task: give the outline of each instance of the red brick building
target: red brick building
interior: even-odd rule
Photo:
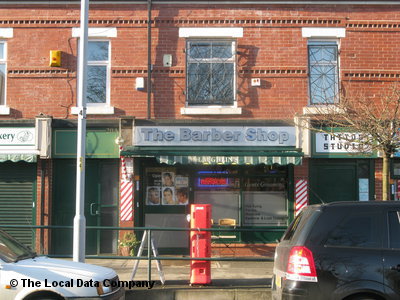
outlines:
[[[400,41],[399,5],[396,1],[101,1],[91,0],[89,13],[86,213],[87,225],[187,227],[186,215],[191,203],[212,203],[215,226],[227,219],[231,224],[255,230],[222,238],[225,243],[264,245],[277,239],[293,218],[295,202],[304,199],[311,203],[339,200],[379,200],[381,187],[381,159],[368,159],[352,156],[340,149],[342,144],[294,127],[294,114],[312,114],[314,105],[339,101],[339,90],[352,91],[361,90],[373,94],[399,80],[400,58],[396,55]],[[77,98],[77,65],[80,16],[80,1],[0,1],[0,69],[1,73],[0,126],[0,213],[3,224],[71,225],[75,210],[76,132],[78,107]],[[35,243],[41,251],[59,254],[71,254],[72,233],[66,229],[55,232],[18,232],[19,237],[28,244]],[[88,230],[87,252],[91,254],[117,253],[117,232]],[[170,232],[157,234],[158,245],[166,251],[185,253],[188,246],[187,235]],[[127,198],[133,209],[122,205],[121,184],[131,181],[132,198]],[[118,136],[127,167],[121,169],[119,147],[115,141]],[[60,65],[49,66],[57,53],[61,55]],[[273,229],[272,233],[257,232],[258,229]],[[166,183],[170,176],[174,183]]]

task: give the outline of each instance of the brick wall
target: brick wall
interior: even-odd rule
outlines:
[[[37,179],[36,202],[36,225],[50,225],[51,205],[51,200],[52,184],[52,160],[39,160],[37,166]],[[35,250],[39,253],[44,254],[48,254],[49,236],[50,238],[49,230],[45,229],[37,229],[35,243],[36,241]]]
[[[376,159],[375,162],[375,190],[376,200],[382,200],[382,174],[383,176],[382,169],[382,159]]]
[[[185,106],[185,38],[179,38],[179,27],[244,27],[244,37],[237,39],[238,105],[243,108],[243,115],[227,117],[234,119],[289,119],[308,104],[307,79],[307,40],[301,36],[301,27],[346,27],[346,37],[341,40],[340,65],[341,79],[348,90],[368,89],[372,87],[381,88],[383,83],[400,79],[399,67],[400,57],[395,55],[400,39],[399,6],[283,6],[275,5],[262,6],[230,5],[198,6],[154,5],[153,16],[152,45],[153,81],[152,118],[201,119],[211,116],[185,116],[180,114],[180,108]],[[8,40],[8,62],[7,103],[12,109],[11,118],[31,118],[40,113],[51,115],[55,118],[74,118],[69,109],[76,104],[76,67],[77,39],[72,37],[71,28],[79,26],[79,5],[59,5],[50,8],[21,6],[0,8],[0,27],[14,27],[14,37]],[[116,117],[125,115],[147,118],[147,93],[135,90],[135,77],[147,77],[147,11],[144,5],[117,5],[109,6],[91,5],[90,16],[90,27],[117,27],[118,38],[111,38],[111,105],[116,108]],[[62,50],[62,68],[48,67],[49,50]],[[174,65],[170,68],[161,67],[163,54],[172,54]],[[250,78],[261,78],[261,87],[250,87]],[[1,120],[11,116],[0,116]]]

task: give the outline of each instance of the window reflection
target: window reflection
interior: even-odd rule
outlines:
[[[88,41],[88,57],[87,80],[87,92],[86,99],[87,103],[91,104],[100,103],[107,103],[107,81],[108,77],[109,53],[109,41]]]

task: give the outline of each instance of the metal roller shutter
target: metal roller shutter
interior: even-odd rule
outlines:
[[[36,196],[36,164],[21,162],[16,163],[8,162],[0,163],[0,229],[2,225],[30,225],[35,224],[34,219],[34,213],[35,209],[34,205]],[[34,231],[30,229],[17,229],[5,228],[5,230],[24,244],[33,248],[34,236]]]

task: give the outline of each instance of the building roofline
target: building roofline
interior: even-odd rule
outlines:
[[[400,5],[400,1],[390,0],[376,1],[378,0],[314,0],[316,1],[308,0],[309,1],[303,0],[152,0],[153,4],[165,5],[178,4],[189,4],[212,5],[242,4],[245,5],[318,5],[394,5]],[[0,0],[1,5],[56,5],[69,5],[80,4],[80,0],[25,0]],[[100,5],[109,4],[128,5],[137,4],[147,4],[148,1],[144,0],[90,0],[90,4],[102,4]]]

